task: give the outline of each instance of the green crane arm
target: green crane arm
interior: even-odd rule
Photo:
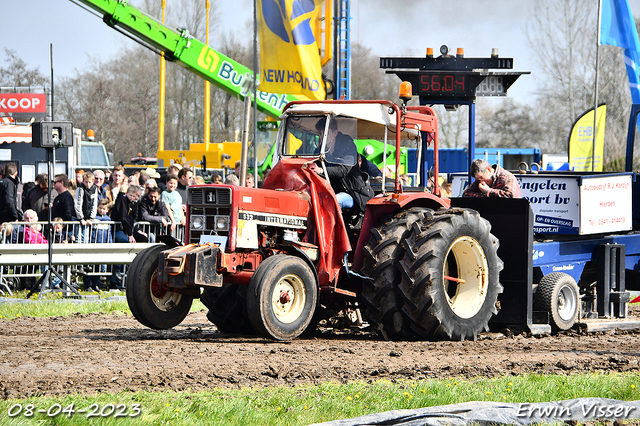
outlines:
[[[243,84],[246,74],[253,75],[252,70],[211,48],[204,43],[190,36],[186,29],[172,29],[136,8],[127,4],[127,0],[70,0],[75,3],[81,3],[94,10],[103,17],[103,21],[108,25],[122,31],[140,43],[159,52],[164,52],[165,58],[176,62],[185,68],[240,99],[244,101]],[[258,110],[275,118],[279,118],[284,107],[290,101],[306,99],[305,97],[288,94],[277,94],[257,91],[257,106]]]

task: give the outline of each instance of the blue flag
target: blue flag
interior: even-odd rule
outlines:
[[[624,48],[625,63],[627,71],[633,104],[640,104],[640,80],[638,75],[640,67],[640,45],[634,19],[629,5],[628,0],[602,0],[601,6],[600,25],[600,44],[605,45],[612,45]]]

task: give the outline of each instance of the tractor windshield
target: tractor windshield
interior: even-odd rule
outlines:
[[[286,125],[283,142],[282,150],[283,156],[317,156],[320,154],[321,142],[315,125],[325,116],[291,115],[286,118]]]
[[[287,117],[282,150],[284,156],[298,156],[323,157],[329,163],[339,164],[351,166],[355,165],[357,160],[357,150],[354,140],[357,133],[357,119],[320,115],[291,115]]]

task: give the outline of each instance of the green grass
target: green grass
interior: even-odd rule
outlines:
[[[639,400],[640,374],[616,374],[567,375],[533,375],[487,379],[479,378],[471,380],[459,379],[404,381],[391,382],[383,380],[372,383],[356,382],[342,385],[331,383],[318,385],[277,388],[229,390],[217,389],[205,392],[145,392],[92,396],[88,397],[79,395],[55,398],[43,397],[15,400],[0,401],[0,424],[27,424],[83,425],[87,423],[87,414],[76,413],[70,417],[62,415],[51,418],[44,414],[35,413],[32,417],[26,417],[24,411],[30,403],[37,409],[56,411],[74,404],[75,411],[96,404],[101,409],[109,410],[108,404],[124,404],[125,413],[132,413],[133,404],[139,404],[141,414],[137,417],[124,419],[111,416],[94,419],[96,424],[123,424],[224,425],[301,425],[357,416],[397,409],[412,409],[471,401],[528,402],[543,402],[585,397],[603,397],[624,400]],[[10,418],[9,413],[16,414],[19,410],[20,403],[23,412]]]
[[[71,300],[63,298],[61,293],[44,293],[42,299],[36,303],[0,303],[0,319],[12,319],[23,316],[39,317],[62,316],[68,316],[76,314],[103,313],[108,314],[120,312],[128,314],[132,314],[131,313],[126,301],[108,300],[103,299],[112,296],[124,296],[125,292],[109,292],[93,293],[81,291],[81,295],[89,295],[98,296],[99,294],[100,299],[95,301],[85,301],[81,303]],[[205,309],[204,305],[198,300],[194,300],[191,311],[199,311]],[[27,291],[15,292],[13,298],[18,299],[25,299],[27,295]],[[35,302],[38,296],[35,293],[30,300]]]

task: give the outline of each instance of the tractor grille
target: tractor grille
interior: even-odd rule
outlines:
[[[194,206],[201,205],[230,206],[231,202],[231,188],[210,188],[202,187],[195,189],[189,189],[189,204]]]
[[[204,199],[204,191],[199,189],[195,190],[190,191],[190,197],[189,204],[202,204]]]
[[[232,191],[231,188],[202,187],[198,188],[190,189],[188,193],[190,214],[190,222],[189,243],[199,243],[202,235],[215,235],[229,237],[229,230],[216,228],[216,219],[220,219],[223,216],[230,219]]]

